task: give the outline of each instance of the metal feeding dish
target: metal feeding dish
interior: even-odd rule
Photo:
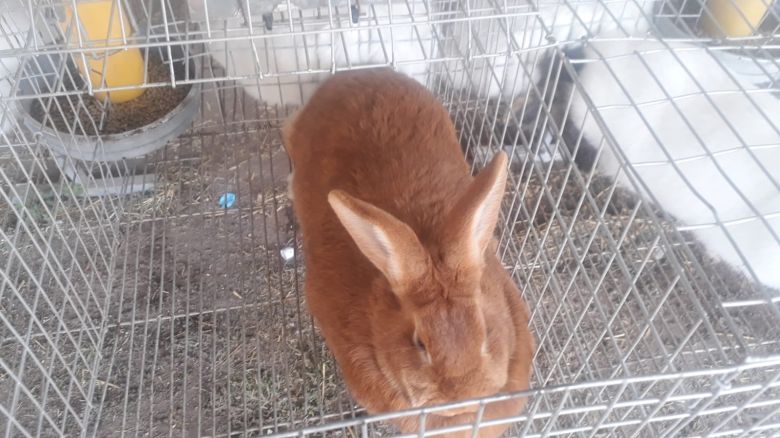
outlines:
[[[129,193],[154,189],[155,175],[140,175],[135,172],[136,168],[143,169],[144,157],[161,148],[169,141],[177,137],[189,127],[199,111],[201,92],[199,84],[178,85],[189,88],[178,104],[171,110],[155,120],[123,132],[103,133],[94,127],[100,126],[101,120],[87,112],[84,94],[77,94],[71,90],[84,89],[74,85],[79,79],[73,61],[60,54],[41,54],[30,59],[25,66],[25,73],[19,83],[19,102],[23,123],[31,132],[36,132],[40,142],[47,146],[64,175],[82,186],[88,196]],[[146,52],[150,58],[154,57],[167,69],[173,69],[174,78],[178,81],[195,77],[198,71],[195,59],[182,55],[182,51],[174,47],[171,51]],[[68,120],[65,129],[55,129],[51,114],[70,110],[69,117],[76,113],[81,121]],[[35,116],[36,106],[49,105],[45,112],[50,119],[43,120]],[[58,92],[63,100],[55,101],[51,95]]]

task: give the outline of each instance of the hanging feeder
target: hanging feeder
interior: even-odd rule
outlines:
[[[64,9],[64,19],[61,23],[63,33],[68,36],[69,45],[79,47],[94,48],[94,51],[83,52],[73,57],[83,78],[88,78],[92,88],[110,88],[129,87],[124,89],[108,92],[97,92],[94,96],[101,100],[108,99],[113,103],[127,102],[141,96],[146,89],[140,87],[144,82],[144,61],[139,48],[124,48],[131,28],[127,15],[120,3],[113,0],[102,0],[98,1],[78,1],[75,6],[67,5]]]

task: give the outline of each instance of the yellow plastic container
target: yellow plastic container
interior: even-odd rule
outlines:
[[[138,86],[144,83],[144,63],[140,50],[136,48],[121,49],[123,30],[128,37],[132,29],[125,13],[120,14],[121,3],[114,0],[77,0],[75,16],[79,19],[84,47],[96,49],[85,53],[89,72],[85,68],[81,55],[75,54],[74,61],[83,75],[87,77],[94,88],[132,86]],[[107,97],[113,103],[125,102],[139,97],[145,90],[140,88],[95,93],[96,97],[102,100]],[[78,31],[73,20],[74,15],[72,6],[66,6],[64,29],[69,29],[71,44],[78,44]],[[105,86],[103,82],[103,74],[105,74]]]
[[[726,37],[742,37],[751,36],[758,27],[766,14],[768,6],[773,0],[709,0],[706,7],[711,13],[702,15],[702,25],[704,30],[709,36],[717,38]]]

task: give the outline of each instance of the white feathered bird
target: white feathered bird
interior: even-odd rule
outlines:
[[[754,59],[741,61],[691,44],[652,41],[596,41],[588,44],[584,51],[586,60],[577,77],[615,143],[616,149],[605,144],[596,165],[600,172],[616,178],[619,185],[638,192],[676,218],[684,229],[689,229],[711,256],[733,265],[765,285],[780,290],[780,99],[777,92],[766,88],[773,78],[779,78],[777,64],[768,63],[761,69],[746,69]],[[582,129],[583,137],[592,147],[601,144],[604,133],[592,115],[593,107],[587,104],[580,93],[574,93],[569,122]],[[632,184],[629,173],[637,178],[637,185]]]

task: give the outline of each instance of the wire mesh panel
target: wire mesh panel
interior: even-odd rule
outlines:
[[[209,0],[67,1],[8,0],[0,16],[0,426],[2,436],[396,436],[393,419],[417,416],[422,426],[418,436],[479,436],[480,429],[505,423],[511,436],[774,436],[780,428],[780,294],[776,281],[780,264],[780,140],[776,3],[765,2],[761,21],[742,8],[743,34],[717,21],[717,3],[623,0],[315,2],[213,1]],[[500,149],[510,154],[510,171],[497,234],[499,256],[527,302],[536,345],[530,391],[458,403],[477,407],[476,421],[433,431],[424,424],[444,406],[370,416],[353,401],[305,306],[302,250],[286,187],[291,165],[281,143],[281,124],[331,73],[382,66],[404,72],[432,90],[451,114],[464,153],[476,172]],[[530,397],[525,410],[512,417],[481,421],[486,406],[513,397]],[[83,4],[105,7],[111,23],[97,38],[86,21],[72,18]],[[111,56],[138,56],[120,65],[141,72],[133,81],[108,74]],[[119,103],[120,92],[140,97]]]

